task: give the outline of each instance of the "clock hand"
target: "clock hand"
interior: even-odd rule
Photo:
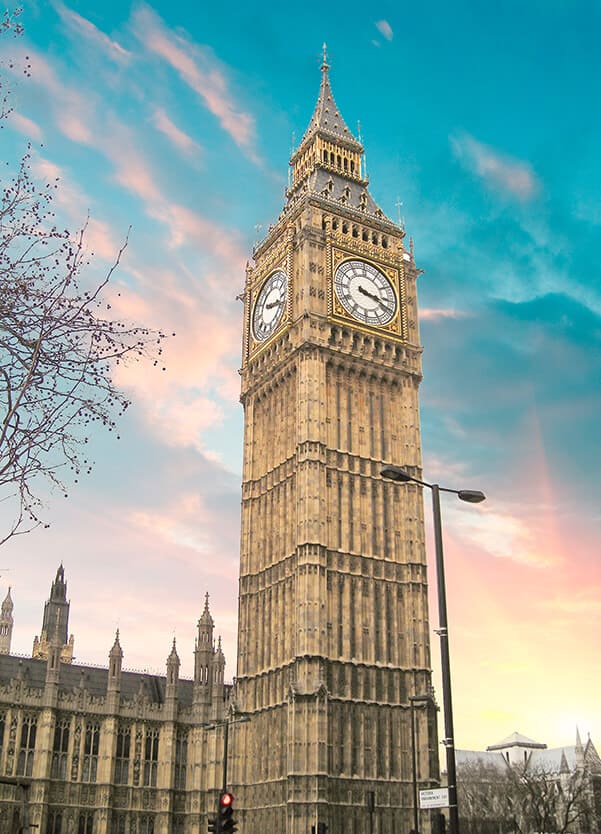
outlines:
[[[379,303],[383,302],[381,298],[371,293],[362,287],[362,286],[358,286],[358,291],[375,302]]]
[[[277,306],[281,303],[281,299],[279,299],[271,303],[269,303],[265,305],[265,309],[271,309]]]

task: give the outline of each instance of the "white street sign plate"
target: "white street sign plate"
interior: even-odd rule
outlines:
[[[419,790],[420,807],[421,809],[449,807],[449,801],[448,788],[441,788],[437,789]]]

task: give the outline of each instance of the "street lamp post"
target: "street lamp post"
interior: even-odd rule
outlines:
[[[434,531],[438,601],[439,625],[437,632],[440,638],[443,706],[445,738],[441,742],[445,745],[449,804],[449,826],[450,834],[459,834],[455,752],[452,703],[447,613],[440,503],[440,492],[447,492],[457,495],[459,499],[471,503],[479,503],[486,499],[481,491],[467,490],[454,490],[420,480],[399,466],[385,466],[381,471],[382,477],[399,482],[413,482],[429,488],[432,494],[433,519]]]
[[[415,728],[415,703],[429,703],[433,700],[431,695],[413,695],[409,696],[410,706],[411,734],[412,766],[413,796],[413,803],[414,819],[413,834],[419,834],[419,814],[418,791],[418,779],[416,733]]]

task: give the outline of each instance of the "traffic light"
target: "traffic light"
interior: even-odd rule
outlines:
[[[234,797],[231,793],[225,792],[219,797],[218,814],[218,819],[219,825],[216,834],[234,834],[237,830],[236,821],[233,816],[234,809],[233,806]]]
[[[208,823],[208,828],[209,834],[219,834],[218,822],[218,818],[209,818]]]

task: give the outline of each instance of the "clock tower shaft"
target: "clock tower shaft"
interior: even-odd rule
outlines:
[[[362,168],[363,148],[347,129],[334,103],[325,61],[319,98],[308,129],[292,159],[293,179],[281,217],[254,253],[246,278],[241,400],[245,414],[236,707],[251,719],[237,727],[231,756],[237,801],[245,834],[308,834],[322,822],[330,834],[391,834],[411,828],[413,798],[410,696],[431,694],[428,606],[422,496],[415,485],[395,490],[379,476],[384,463],[399,462],[419,475],[421,464],[418,399],[421,368],[413,254],[405,251],[403,230],[386,218],[370,196]],[[432,701],[416,709],[415,732],[420,785],[429,786],[438,779],[435,707]]]

